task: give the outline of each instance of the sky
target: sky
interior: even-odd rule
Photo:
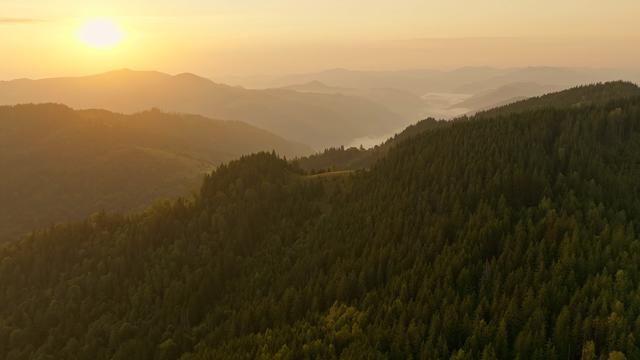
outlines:
[[[0,43],[3,49],[0,79],[29,78],[88,74],[123,68],[164,71],[170,73],[191,72],[210,77],[286,74],[336,68],[371,70],[393,70],[423,68],[446,69],[467,66],[515,67],[520,66],[559,66],[636,68],[640,62],[640,27],[637,20],[640,15],[640,1],[636,0],[446,0],[178,0],[132,0],[90,1],[0,0]],[[81,42],[77,33],[84,23],[96,18],[109,19],[123,30],[123,41],[111,49],[94,49]]]

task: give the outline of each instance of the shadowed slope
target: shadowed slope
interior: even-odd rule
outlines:
[[[213,120],[197,116],[168,114],[153,110],[128,116],[101,110],[75,111],[60,104],[0,107],[0,168],[4,170],[0,180],[0,239],[15,236],[55,222],[66,221],[84,217],[97,210],[124,211],[148,205],[156,198],[183,195],[198,184],[202,174],[224,161],[228,161],[241,155],[263,150],[272,150],[289,157],[310,152],[307,147],[287,141],[265,131],[240,122]]]

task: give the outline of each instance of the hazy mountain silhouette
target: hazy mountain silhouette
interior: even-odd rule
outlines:
[[[524,83],[529,82],[566,88],[582,84],[618,80],[640,81],[640,72],[614,69],[593,69],[550,67],[533,67],[500,69],[488,67],[464,67],[448,71],[430,70],[376,71],[358,71],[342,69],[336,69],[319,72],[284,76],[265,82],[264,86],[284,86],[319,81],[329,86],[366,89],[373,88],[392,88],[412,92],[420,96],[430,92],[447,92],[469,94],[477,94],[481,92],[498,88],[513,83]]]
[[[363,98],[382,105],[396,113],[401,115],[405,119],[413,119],[425,117],[429,114],[430,104],[421,97],[409,91],[390,88],[372,88],[368,89],[358,88],[336,87],[327,85],[317,80],[299,84],[294,84],[282,88],[301,92],[306,92],[324,94],[339,94]]]
[[[392,88],[411,92],[418,95],[422,95],[428,92],[447,92],[467,83],[481,81],[503,74],[504,70],[487,67],[466,67],[448,71],[424,69],[392,71],[364,71],[341,69],[335,69],[312,73],[287,75],[273,80],[268,84],[272,86],[283,86],[288,84],[303,83],[316,80],[332,86],[355,88]]]
[[[120,70],[91,76],[58,78],[35,80],[22,79],[0,83],[0,104],[6,104],[52,102],[63,103],[75,108],[101,108],[128,113],[140,111],[153,107],[168,111],[200,114],[205,116],[229,120],[240,120],[270,131],[291,140],[308,144],[317,148],[344,143],[358,137],[381,135],[411,121],[374,102],[362,98],[333,94],[302,93],[284,89],[254,90],[222,85],[192,74],[169,75],[157,72],[146,72],[126,70]]]
[[[558,88],[566,88],[573,87],[584,84],[619,80],[636,81],[640,80],[640,75],[638,72],[614,69],[594,69],[551,67],[527,67],[508,70],[490,78],[477,81],[470,81],[466,84],[457,87],[453,90],[457,92],[475,94],[485,91],[499,88],[514,83],[534,83],[551,86]]]
[[[447,71],[437,70],[369,71],[359,71],[343,69],[335,69],[318,72],[288,75],[259,81],[249,78],[244,83],[265,87],[282,87],[299,91],[325,93],[338,93],[362,97],[385,106],[397,113],[415,118],[425,118],[430,117],[451,119],[464,114],[472,113],[503,105],[554,90],[565,89],[582,84],[621,80],[640,81],[640,75],[637,71],[616,69],[594,69],[551,67],[535,67],[502,69],[487,67],[465,67]],[[381,138],[393,132],[376,137],[368,136],[362,138]],[[243,83],[240,78],[235,80]]]
[[[310,152],[308,147],[290,142],[268,132],[241,122],[213,120],[199,116],[168,114],[156,110],[130,115],[123,115],[101,110],[75,111],[63,105],[45,104],[0,107],[0,212],[0,241],[55,222],[73,220],[99,210],[125,211],[150,204],[155,198],[182,195],[199,183],[202,174],[220,163],[253,152],[272,149],[289,157]]]
[[[377,71],[363,71],[343,69],[332,69],[324,71],[312,73],[287,75],[273,80],[269,82],[268,86],[286,86],[292,84],[296,84],[305,83],[313,81],[319,81],[331,86],[366,89],[373,88],[393,88],[410,91],[414,92],[418,94],[424,91],[424,83],[430,81],[442,72],[434,70]]]

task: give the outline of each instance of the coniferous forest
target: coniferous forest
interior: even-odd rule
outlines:
[[[352,171],[311,173],[273,153],[257,153],[220,166],[205,178],[195,197],[158,203],[138,215],[96,214],[83,221],[44,230],[0,248],[0,358],[8,359],[623,359],[640,359],[640,98],[634,85],[614,83],[579,88],[537,99],[531,107],[525,103],[417,131],[393,143],[369,165]]]

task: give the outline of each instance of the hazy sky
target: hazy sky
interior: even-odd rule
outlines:
[[[0,43],[2,47],[1,79],[83,74],[122,68],[157,70],[176,73],[189,71],[212,77],[227,75],[274,74],[309,71],[340,67],[361,69],[452,68],[461,66],[482,65],[503,67],[537,65],[604,67],[637,67],[640,62],[640,0],[630,0],[359,0],[132,0],[90,1],[0,0]],[[98,50],[86,47],[77,39],[78,28],[90,18],[112,18],[125,32],[124,42],[112,49]]]

